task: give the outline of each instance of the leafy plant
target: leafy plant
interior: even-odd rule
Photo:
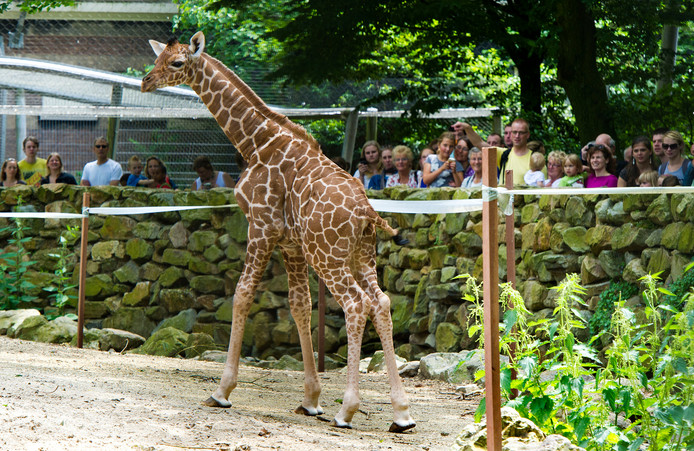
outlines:
[[[681,277],[670,284],[668,288],[671,294],[666,297],[665,301],[677,309],[681,311],[684,300],[691,292],[693,286],[694,288],[694,270],[691,269],[694,267],[694,261],[686,267],[684,274]]]
[[[75,301],[77,297],[74,292],[77,284],[71,283],[71,277],[68,263],[70,257],[75,254],[70,250],[70,246],[75,242],[79,235],[79,227],[68,225],[66,232],[59,237],[60,249],[59,253],[49,254],[48,256],[57,260],[54,273],[56,277],[56,285],[42,288],[46,291],[54,293],[50,296],[55,306],[58,310],[58,315],[45,315],[51,319],[57,316],[63,316],[65,307],[72,301]]]
[[[24,245],[32,239],[25,236],[25,232],[30,228],[25,226],[21,218],[13,218],[14,226],[10,226],[0,229],[0,233],[10,231],[12,236],[8,241],[8,249],[0,255],[0,273],[2,276],[0,282],[0,309],[5,310],[17,309],[21,302],[27,302],[32,299],[27,293],[28,290],[36,287],[28,278],[26,274],[28,270],[35,262],[29,260],[29,254]]]
[[[590,343],[579,343],[573,331],[586,326],[576,308],[584,292],[578,283],[578,275],[569,275],[559,286],[553,318],[532,321],[519,294],[508,286],[502,286],[500,301],[505,310],[500,349],[507,353],[511,343],[517,343],[514,357],[501,368],[501,388],[509,406],[534,422],[547,433],[559,433],[587,450],[673,450],[694,449],[694,295],[690,292],[684,299],[682,312],[663,301],[671,293],[661,287],[658,275],[647,275],[641,279],[645,307],[636,313],[625,306],[625,300],[617,300],[610,322],[610,345],[605,352],[607,363],[603,366],[591,344],[598,338],[594,335]],[[482,328],[481,315],[475,312],[470,319],[477,319],[476,333]],[[483,399],[476,415],[478,420],[486,409]],[[519,375],[512,380],[512,369]],[[513,398],[513,389],[518,390],[518,396]],[[476,377],[485,375],[483,370]]]
[[[598,303],[594,314],[589,321],[590,331],[593,336],[601,331],[609,330],[612,316],[615,310],[615,305],[622,300],[628,299],[634,296],[638,293],[638,286],[632,283],[624,281],[617,281],[615,280],[610,283],[609,287],[600,294]]]
[[[691,428],[694,421],[694,309],[694,295],[690,294],[684,301],[684,309],[680,313],[660,299],[668,292],[658,286],[659,280],[657,276],[646,275],[641,280],[646,287],[643,294],[645,304],[643,324],[637,324],[637,316],[620,302],[613,317],[613,344],[606,352],[608,363],[599,381],[603,395],[614,417],[615,424],[620,413],[631,420],[631,424],[622,430],[611,427],[598,428],[597,433],[606,442],[614,444],[618,449],[636,449],[644,443],[652,450],[677,450],[694,448],[694,433]]]

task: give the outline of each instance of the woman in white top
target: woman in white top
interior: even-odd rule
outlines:
[[[482,185],[482,153],[480,149],[476,147],[472,147],[468,153],[468,158],[470,166],[473,170],[473,174],[465,178],[462,183],[461,187],[464,188],[477,187]]]
[[[235,184],[230,175],[221,171],[215,171],[209,159],[205,156],[198,156],[193,163],[193,168],[199,176],[193,183],[191,189],[193,190],[210,189],[216,187],[223,187],[234,188]]]
[[[563,165],[567,155],[561,151],[551,151],[547,158],[547,176],[544,182],[543,186],[548,187],[558,187],[561,179],[565,176]]]
[[[392,187],[400,185],[405,185],[411,188],[417,188],[419,182],[416,171],[412,170],[412,164],[414,157],[410,148],[403,145],[398,145],[392,150],[393,154],[393,161],[398,172],[395,174],[389,175],[386,180],[386,187]]]

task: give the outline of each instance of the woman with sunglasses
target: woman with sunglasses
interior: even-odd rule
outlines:
[[[660,166],[658,170],[659,175],[665,175],[670,174],[676,176],[679,180],[681,185],[688,186],[692,184],[692,178],[694,169],[690,160],[681,155],[684,150],[684,140],[681,134],[675,130],[670,130],[663,135],[663,140],[662,147],[666,156],[669,160]]]
[[[17,185],[26,185],[26,182],[22,181],[21,172],[15,159],[13,158],[8,158],[3,164],[1,170],[0,179],[0,187],[11,187]]]

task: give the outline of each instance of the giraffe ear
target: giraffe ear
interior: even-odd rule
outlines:
[[[155,40],[149,40],[149,42],[156,56],[158,56],[162,53],[166,46],[166,45]]]
[[[205,45],[205,39],[204,35],[202,31],[199,31],[193,35],[190,41],[190,50],[193,55],[193,57],[198,58],[202,53],[204,49]]]

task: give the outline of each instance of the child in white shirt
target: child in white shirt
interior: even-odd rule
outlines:
[[[533,152],[530,158],[529,169],[524,176],[524,181],[526,185],[531,186],[542,186],[544,185],[540,182],[544,182],[545,177],[542,171],[545,166],[545,160],[544,155],[540,152]]]

